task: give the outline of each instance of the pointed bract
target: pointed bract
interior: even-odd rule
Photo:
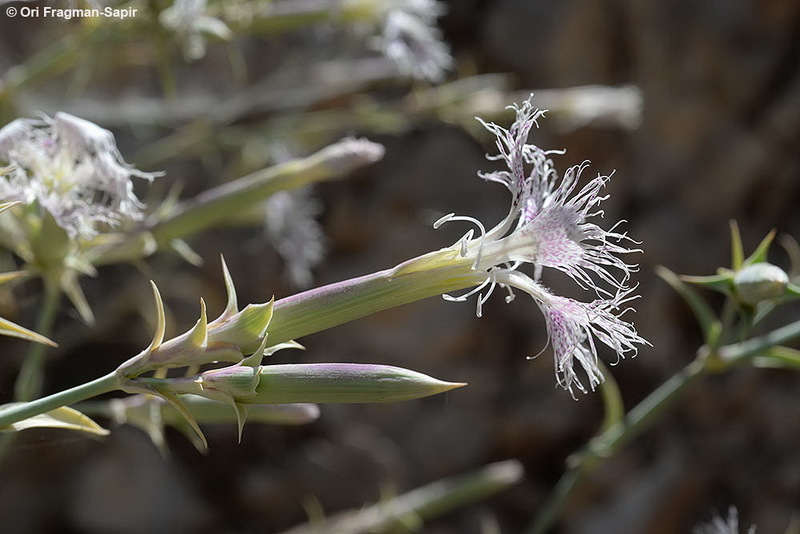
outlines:
[[[166,327],[166,317],[163,302],[159,291],[154,281],[150,281],[153,293],[156,310],[156,324],[153,338],[147,350],[151,352],[159,347],[162,343],[165,335]]]
[[[168,402],[183,418],[190,426],[196,435],[201,440],[204,452],[208,449],[208,442],[204,434],[200,428],[192,413],[188,409],[179,396],[170,392],[160,392],[159,396]]]
[[[199,348],[204,349],[207,347],[208,341],[208,324],[205,300],[201,298],[200,303],[201,310],[200,317],[195,325],[187,335],[189,343]]]
[[[224,259],[221,255],[221,261],[225,286],[227,295],[227,301],[225,309],[221,316],[216,321],[224,320],[234,315],[238,312],[238,307],[236,291],[230,272]]]
[[[235,345],[241,349],[244,354],[249,354],[256,350],[261,343],[272,317],[274,299],[261,304],[250,304],[241,311],[232,316],[223,319],[224,315],[209,324],[208,337],[210,344],[217,343],[227,343]]]

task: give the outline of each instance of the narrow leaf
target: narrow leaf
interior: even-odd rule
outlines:
[[[78,312],[84,322],[88,325],[93,325],[95,321],[93,312],[78,282],[77,277],[73,276],[69,276],[62,280],[62,289]]]
[[[620,390],[616,381],[603,362],[597,361],[605,380],[599,386],[603,401],[605,414],[600,433],[604,432],[622,421],[625,415],[625,409]]]
[[[225,310],[222,315],[222,317],[229,317],[235,315],[238,311],[237,297],[235,287],[229,270],[224,258],[221,255],[221,260],[225,285],[227,294],[227,304]]]
[[[0,204],[0,213],[22,203],[21,201],[12,201],[14,202],[9,202]],[[1,169],[0,170],[0,176],[1,176],[10,168],[6,167]]]
[[[3,318],[0,318],[0,335],[4,335],[23,339],[34,342],[40,343],[55,347],[59,346],[55,342],[37,333],[27,329]]]
[[[74,430],[91,434],[104,436],[109,434],[109,431],[103,428],[87,416],[72,408],[68,407],[63,407],[19,421],[10,425],[2,430],[6,431],[10,430],[19,431],[31,428],[56,428]],[[7,407],[18,404],[17,403],[3,405]]]
[[[800,298],[800,286],[797,285],[790,282],[787,286],[786,291],[786,295],[792,297]]]
[[[768,368],[784,368],[800,370],[800,350],[783,346],[776,346],[765,350],[763,354],[753,359],[753,365],[757,367]]]
[[[189,340],[191,344],[197,347],[206,348],[208,340],[207,315],[206,306],[204,299],[200,298],[200,306],[201,310],[200,317],[188,335]]]
[[[740,233],[738,225],[735,220],[731,220],[730,223],[732,256],[732,270],[739,270],[742,266],[744,259],[743,247]]]
[[[3,284],[13,280],[21,278],[27,276],[29,273],[26,271],[22,270],[20,271],[13,271],[2,273],[0,273],[0,284]]]
[[[774,229],[769,232],[761,242],[753,253],[744,261],[744,265],[750,265],[756,263],[766,262],[769,248],[776,234],[776,230]]]
[[[203,451],[208,450],[208,444],[207,440],[191,412],[182,401],[179,396],[169,392],[160,391],[159,395],[171,405],[183,418],[190,426],[196,435],[201,440],[203,447]]]
[[[800,276],[800,244],[791,236],[783,234],[779,238],[780,243],[789,257],[790,263],[790,268],[789,275],[791,279]]]
[[[170,246],[182,259],[195,266],[202,266],[203,260],[201,256],[193,250],[187,242],[181,239],[174,239],[170,242]]]
[[[153,340],[152,340],[148,350],[151,351],[159,347],[162,343],[165,335],[166,323],[165,312],[163,302],[159,291],[155,283],[151,280],[151,285],[153,292],[156,307],[157,319]]]
[[[245,422],[246,422],[248,413],[246,407],[238,403],[233,403],[233,407],[236,413],[238,436],[238,443],[241,444],[242,434]]]
[[[679,280],[708,289],[720,292],[724,294],[729,295],[731,291],[732,282],[734,277],[734,272],[726,269],[720,269],[719,273],[715,275],[702,276],[684,275],[678,276]]]

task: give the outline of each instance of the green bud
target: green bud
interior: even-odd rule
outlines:
[[[444,382],[418,372],[387,365],[332,363],[328,364],[293,364],[260,366],[260,379],[254,396],[236,400],[244,403],[267,404],[278,404],[303,402],[322,403],[370,403],[391,402],[416,399],[433,395],[466,385],[462,383]]]
[[[259,382],[259,369],[253,367],[241,365],[236,365],[204,372],[201,374],[198,380],[201,387],[206,391],[211,390],[221,392],[230,396],[238,401],[240,401],[256,394],[256,388]]]
[[[763,301],[774,299],[784,295],[789,279],[785,271],[772,264],[762,262],[747,266],[738,271],[733,280],[736,293],[741,301],[750,305],[755,305]]]

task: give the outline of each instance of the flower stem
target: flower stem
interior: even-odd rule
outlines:
[[[66,390],[31,401],[12,404],[0,408],[0,429],[14,423],[61,407],[70,405],[87,399],[119,389],[120,381],[116,373],[112,372],[102,377]]]
[[[544,534],[552,525],[574,490],[585,476],[597,467],[601,461],[616,453],[621,447],[651,427],[665,411],[671,408],[693,382],[708,371],[703,360],[698,358],[694,360],[659,387],[630,411],[623,421],[613,426],[590,441],[585,448],[568,459],[568,469],[559,481],[550,497],[526,532],[528,534]]]
[[[330,328],[380,311],[445,293],[469,288],[481,283],[487,274],[472,270],[472,260],[460,257],[453,250],[443,249],[407,261],[391,269],[313,289],[276,301],[273,308],[273,316],[268,329],[270,345],[277,344]]]
[[[36,343],[31,346],[22,365],[15,384],[15,400],[20,401],[28,401],[36,397],[41,393],[44,375],[44,367],[47,355],[46,351],[48,347],[42,344]],[[45,290],[42,304],[36,326],[36,333],[50,337],[61,296],[61,289],[57,280],[50,277],[43,277]]]
[[[761,336],[755,337],[742,342],[725,346],[718,349],[718,355],[721,360],[730,366],[739,363],[762,353],[768,349],[800,338],[800,321],[796,321]]]
[[[234,214],[242,211],[279,191],[292,189],[305,185],[341,177],[358,168],[381,159],[384,152],[383,146],[366,140],[344,139],[309,156],[255,172],[247,176],[203,192],[193,199],[179,205],[169,217],[156,223],[150,230],[157,243],[162,246],[169,244],[172,240],[187,237],[228,219]]]

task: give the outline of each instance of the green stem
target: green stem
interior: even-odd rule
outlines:
[[[370,506],[345,511],[319,521],[313,519],[309,523],[292,528],[282,534],[313,534],[321,532],[379,533],[410,532],[422,531],[423,522],[443,515],[472,503],[480,501],[512,486],[522,478],[523,466],[514,460],[507,460],[479,468],[471,472],[446,478]]]
[[[549,496],[548,500],[539,512],[534,523],[527,529],[526,534],[544,534],[554,523],[559,516],[561,510],[571,495],[573,491],[588,472],[589,470],[576,467],[567,470],[562,476]]]
[[[276,301],[273,308],[273,316],[268,329],[270,344],[277,344],[330,328],[384,310],[426,298],[473,287],[481,283],[487,274],[472,270],[472,260],[463,258],[452,259],[453,251],[444,249],[405,262],[391,269],[313,289]]]
[[[365,140],[351,140],[347,139],[329,146],[310,156],[258,171],[247,176],[211,189],[180,205],[169,218],[159,221],[150,230],[159,246],[168,245],[172,240],[189,236],[231,218],[233,214],[239,213],[279,191],[292,189],[315,182],[319,182],[345,175],[355,169],[378,160],[383,156],[383,147]]]
[[[370,3],[361,2],[345,3],[340,4],[336,9],[332,9],[328,0],[313,0],[301,2],[296,2],[292,0],[273,0],[270,4],[270,10],[267,16],[260,15],[256,12],[249,13],[250,17],[234,16],[229,16],[223,2],[218,8],[220,16],[232,29],[237,35],[245,32],[263,34],[277,34],[324,23],[333,23],[341,25],[362,24],[376,24],[381,13],[379,9],[371,7]],[[236,6],[236,10],[247,9],[242,6]],[[242,24],[243,19],[248,22]]]
[[[584,449],[568,460],[569,466],[534,522],[527,530],[527,534],[543,534],[551,527],[574,490],[585,476],[597,467],[601,461],[617,452],[620,448],[652,426],[666,410],[670,409],[692,383],[707,372],[703,359],[696,359],[664,383],[629,412],[624,420],[591,440]]]
[[[230,220],[243,213],[275,193],[345,176],[354,170],[382,159],[384,151],[383,146],[364,139],[345,139],[326,147],[309,156],[257,171],[251,174],[208,190],[191,199],[178,204],[170,214],[140,230],[126,235],[121,240],[99,248],[91,260],[94,265],[137,260],[152,252],[151,247],[170,248],[174,242]]]
[[[31,346],[21,367],[15,386],[15,400],[20,401],[27,401],[33,399],[41,393],[44,375],[44,368],[48,347],[37,342]],[[49,277],[44,277],[44,284],[45,290],[42,305],[36,327],[36,332],[47,337],[50,337],[61,296],[61,288],[57,281]]]
[[[731,344],[720,348],[717,353],[720,359],[727,364],[732,365],[759,354],[770,348],[781,345],[794,340],[800,338],[800,321],[795,322],[772,331],[767,334],[738,343]]]
[[[103,394],[120,389],[120,381],[116,373],[112,372],[102,377],[60,392],[31,401],[9,405],[0,408],[0,429],[14,423],[61,407],[70,405]]]

